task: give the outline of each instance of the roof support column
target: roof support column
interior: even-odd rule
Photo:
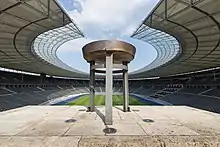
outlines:
[[[216,80],[216,74],[214,70],[213,74],[213,78],[215,82]]]
[[[25,82],[24,81],[24,74],[21,73],[21,83]]]
[[[40,75],[40,84],[43,84],[45,79],[46,79],[46,74],[42,73]]]

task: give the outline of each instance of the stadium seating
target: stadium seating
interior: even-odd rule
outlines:
[[[217,76],[214,78],[210,76],[195,77],[189,76],[190,77],[183,76],[179,76],[181,77],[169,78],[139,80],[133,80],[129,81],[129,93],[141,95],[146,98],[155,99],[166,101],[174,105],[185,105],[194,107],[218,113],[220,113],[220,78]],[[19,73],[13,73],[0,71],[0,76],[0,111],[2,111],[10,109],[28,105],[35,105],[44,104],[49,101],[53,99],[73,94],[84,93],[89,93],[89,81],[87,80],[64,79],[60,78],[47,77],[41,80],[40,76],[27,75],[23,75]],[[105,85],[104,80],[97,80],[95,84],[95,92],[105,92]],[[114,84],[113,92],[118,93],[123,93],[122,81],[116,81],[112,83]]]
[[[220,107],[219,102],[220,104],[220,99],[208,97],[207,96],[197,95],[180,93],[177,93],[161,98],[163,100],[172,103],[174,105],[185,105],[193,107],[210,111],[218,113],[220,113]]]
[[[218,88],[212,89],[209,90],[211,91],[208,91],[202,94],[202,95],[206,95],[210,96],[219,97],[220,99],[220,91],[219,86]]]
[[[4,88],[3,86],[1,89],[0,87],[0,95],[12,94],[10,93],[13,93],[5,89]]]
[[[190,93],[197,94],[201,93],[209,89],[207,86],[207,88],[205,87],[191,87],[189,88],[183,88],[180,92],[186,93]]]

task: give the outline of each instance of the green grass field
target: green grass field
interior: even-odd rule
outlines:
[[[77,105],[88,106],[89,104],[89,95],[85,95],[81,97],[66,104],[69,105]],[[105,105],[105,95],[96,95],[95,98],[95,105],[97,106],[101,105]],[[113,95],[113,105],[123,105],[123,96],[121,95]],[[129,97],[129,101],[130,105],[146,105],[146,103],[144,103],[135,98],[131,97]]]

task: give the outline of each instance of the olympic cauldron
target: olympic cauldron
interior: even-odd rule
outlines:
[[[112,118],[112,104],[113,82],[113,74],[116,73],[123,73],[123,108],[124,112],[130,111],[129,110],[129,95],[128,88],[129,90],[128,83],[128,63],[133,60],[135,55],[136,49],[134,46],[128,43],[122,41],[114,40],[102,40],[98,41],[95,41],[88,44],[84,46],[82,50],[83,52],[84,59],[89,63],[90,63],[90,105],[88,110],[92,112],[93,112],[95,108],[94,101],[95,92],[94,88],[95,82],[95,73],[105,73],[106,77],[105,82],[106,80],[105,86],[106,90],[105,109],[105,122],[107,125],[111,125],[113,123]],[[100,70],[100,68],[105,68],[105,70]]]

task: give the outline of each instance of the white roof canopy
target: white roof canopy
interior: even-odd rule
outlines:
[[[78,38],[84,36],[81,32],[65,12],[55,0],[1,0],[0,3],[0,66],[5,68],[14,69],[35,73],[43,73],[51,75],[61,76],[76,77],[87,77],[87,74],[83,73],[68,66],[58,59],[56,52],[59,46],[67,41]]]
[[[148,42],[153,45],[154,45],[158,52],[160,52],[157,57],[153,63],[147,66],[142,69],[131,74],[130,77],[134,78],[139,77],[166,76],[202,70],[216,67],[220,66],[220,8],[220,0],[161,0],[155,8],[134,33],[132,37]],[[170,37],[166,37],[164,34],[159,32],[165,32],[176,38],[176,41]],[[158,47],[158,44],[163,44],[163,46]],[[165,46],[167,42],[169,45]],[[158,32],[154,30],[156,30],[160,31]]]

